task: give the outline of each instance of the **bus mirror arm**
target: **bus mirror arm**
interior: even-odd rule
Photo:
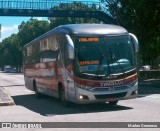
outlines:
[[[134,34],[130,33],[129,32],[130,37],[134,44],[135,52],[136,53],[138,53],[139,47],[139,43],[137,38]]]
[[[66,35],[67,42],[67,46],[68,50],[69,59],[74,59],[74,45],[72,40],[70,36],[68,35]]]

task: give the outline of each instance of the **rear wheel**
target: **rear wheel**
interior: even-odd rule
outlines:
[[[109,105],[113,105],[111,106],[117,105],[118,101],[117,99],[117,101],[113,101],[109,102]]]
[[[37,85],[35,81],[33,83],[34,90],[35,92],[35,96],[38,98],[42,98],[42,94],[38,92]]]
[[[60,100],[62,104],[64,107],[68,107],[69,105],[69,103],[66,99],[65,95],[65,91],[64,87],[60,86],[59,90],[61,90],[59,92]]]

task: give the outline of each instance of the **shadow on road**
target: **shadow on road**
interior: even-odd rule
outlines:
[[[13,98],[16,104],[16,105],[20,105],[25,107],[44,116],[52,116],[56,115],[73,114],[86,113],[101,112],[109,112],[113,111],[128,110],[132,109],[134,108],[123,106],[118,105],[116,106],[110,106],[110,105],[106,103],[90,104],[85,105],[71,104],[72,105],[68,108],[63,107],[59,101],[59,100],[52,97],[45,96],[45,97],[40,99],[36,98],[34,94],[30,95],[28,95],[14,96]]]

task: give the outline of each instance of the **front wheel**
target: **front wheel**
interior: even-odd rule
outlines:
[[[69,105],[69,103],[66,99],[65,94],[65,90],[61,85],[60,90],[60,92],[59,97],[60,95],[60,100],[62,104],[64,107],[68,107]]]
[[[109,106],[110,105],[114,106],[117,105],[118,101],[117,99],[117,101],[113,101],[109,102]]]

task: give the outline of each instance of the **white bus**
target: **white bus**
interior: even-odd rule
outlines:
[[[129,99],[137,97],[138,93],[138,85],[137,64],[138,42],[137,38],[132,34],[128,33],[127,30],[119,26],[114,25],[102,24],[72,24],[68,25],[63,25],[56,28],[48,32],[32,41],[25,46],[23,51],[24,57],[24,72],[25,84],[28,89],[35,91],[36,96],[39,97],[43,94],[56,97],[60,99],[65,106],[70,102],[82,104],[92,103],[99,102],[108,102],[109,104],[116,105],[119,100]]]
[[[10,73],[11,70],[11,66],[9,65],[5,65],[4,68],[4,72],[6,73]]]

